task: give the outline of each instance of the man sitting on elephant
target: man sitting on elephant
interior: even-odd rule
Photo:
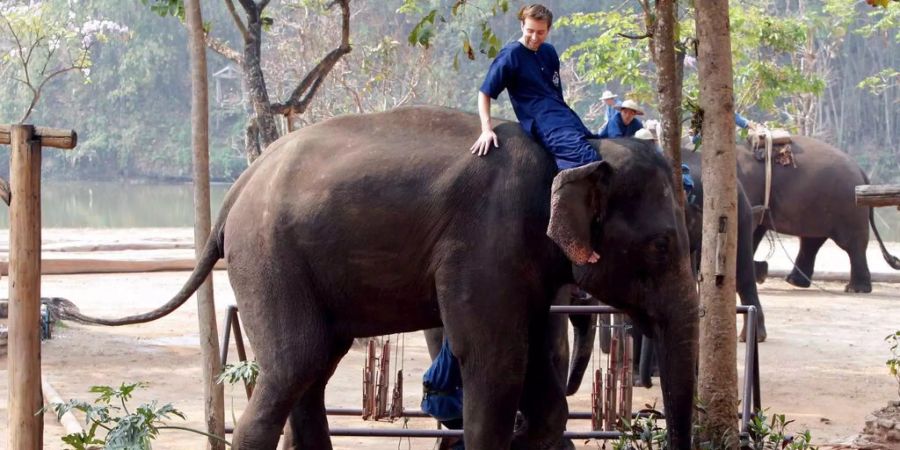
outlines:
[[[560,170],[575,168],[599,160],[600,157],[588,141],[593,135],[583,123],[579,116],[567,105],[563,97],[559,71],[560,63],[558,54],[553,46],[545,42],[552,26],[553,16],[549,9],[539,3],[522,7],[518,15],[521,22],[522,37],[515,42],[507,45],[496,56],[480,89],[478,106],[482,132],[471,148],[472,153],[481,156],[487,155],[492,145],[499,148],[499,142],[492,125],[490,111],[491,99],[496,99],[503,90],[507,90],[514,110],[523,130],[546,148],[553,155]]]

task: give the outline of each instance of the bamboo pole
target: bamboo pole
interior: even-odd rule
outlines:
[[[855,187],[855,192],[856,204],[859,206],[868,206],[872,207],[887,206],[896,206],[900,207],[900,185],[860,185]]]
[[[34,127],[27,125],[12,125],[11,130],[12,151],[10,168],[12,195],[10,207],[9,320],[8,358],[9,414],[9,439],[7,448],[21,450],[37,450],[42,448],[43,414],[38,412],[42,406],[39,321],[40,323],[40,260],[41,242],[40,185],[41,146],[34,133]]]
[[[84,431],[81,425],[70,410],[68,411],[58,420],[65,430],[66,434],[72,434],[83,433]],[[49,382],[46,377],[42,377],[42,387],[47,406],[65,403],[58,393]]]

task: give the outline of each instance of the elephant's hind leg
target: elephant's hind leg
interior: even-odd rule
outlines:
[[[295,404],[291,412],[290,419],[292,438],[289,445],[282,447],[287,449],[308,450],[332,450],[326,414],[324,394],[327,382],[333,374],[337,364],[350,348],[352,339],[345,340],[335,340],[332,346],[331,363],[331,370],[324,376],[307,389]]]
[[[340,357],[349,347],[349,342],[342,342],[339,348],[335,350],[335,342],[327,327],[314,311],[304,311],[304,320],[299,320],[288,327],[284,317],[274,318],[268,315],[248,314],[244,324],[255,332],[251,338],[252,342],[257,342],[256,353],[260,366],[260,374],[252,396],[235,430],[233,448],[237,450],[262,450],[275,449],[284,426],[290,413],[302,411],[298,424],[311,433],[294,443],[295,448],[330,449],[325,422],[324,402],[321,398],[326,383]],[[309,440],[323,445],[300,446]],[[260,321],[268,326],[261,330]]]
[[[844,239],[836,238],[835,241],[840,248],[847,252],[850,260],[850,281],[845,287],[845,292],[852,293],[870,293],[872,289],[871,276],[866,257],[866,250],[868,243],[867,235],[865,238],[860,238],[845,241]],[[866,227],[866,233],[868,233],[868,228]]]
[[[810,286],[814,270],[816,255],[821,247],[828,238],[823,237],[800,237],[800,248],[792,272],[787,276],[786,281],[790,284],[799,287],[806,288]]]

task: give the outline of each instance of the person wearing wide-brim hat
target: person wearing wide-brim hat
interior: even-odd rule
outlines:
[[[600,127],[602,129],[614,115],[616,111],[615,106],[620,103],[616,100],[618,96],[609,90],[605,90],[601,95],[600,99],[604,104],[603,108],[604,110],[603,122]]]
[[[614,106],[617,111],[603,129],[599,133],[599,138],[610,138],[634,136],[637,131],[643,128],[643,124],[636,116],[645,114],[643,110],[634,100],[627,99],[620,105]]]

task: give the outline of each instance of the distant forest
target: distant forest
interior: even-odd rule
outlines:
[[[875,182],[900,182],[900,4],[893,2],[886,8],[873,8],[858,0],[732,0],[737,108],[751,120],[779,125],[829,141],[855,158]],[[118,37],[95,42],[91,47],[89,70],[72,71],[48,82],[28,122],[42,126],[75,129],[79,135],[79,146],[72,152],[45,152],[45,173],[56,178],[189,180],[190,176],[190,82],[186,27],[175,17],[158,15],[147,2],[136,0],[47,0],[39,2],[67,16],[70,23],[81,24],[105,20],[128,29]],[[488,67],[491,37],[501,45],[518,37],[517,2],[482,0],[465,2],[471,13],[455,15],[449,21],[422,22],[432,8],[449,19],[453,1],[351,0],[351,52],[339,60],[304,113],[291,118],[295,128],[343,114],[380,111],[403,105],[430,104],[475,111],[477,90]],[[637,0],[559,0],[545,2],[558,17],[549,40],[562,55],[567,99],[591,129],[599,126],[599,95],[605,88],[640,100],[654,116],[653,78],[646,41],[623,38],[615,30],[640,30],[644,15]],[[262,60],[269,96],[275,101],[284,101],[309,69],[340,42],[341,12],[321,0],[275,0],[265,11],[268,23],[263,33]],[[209,54],[212,179],[232,181],[248,166],[243,144],[248,112],[239,66],[210,49]],[[0,96],[0,123],[17,123],[31,96],[15,75],[15,59],[10,57],[14,37],[0,29]],[[242,41],[223,0],[202,1],[210,35],[240,52]],[[693,33],[690,10],[681,4],[683,43]],[[493,109],[496,116],[514,118],[505,94]],[[412,31],[430,33],[428,47],[408,42]],[[691,69],[689,56],[684,75],[687,89]],[[283,134],[287,121],[279,122]],[[0,166],[8,164],[4,153]]]

